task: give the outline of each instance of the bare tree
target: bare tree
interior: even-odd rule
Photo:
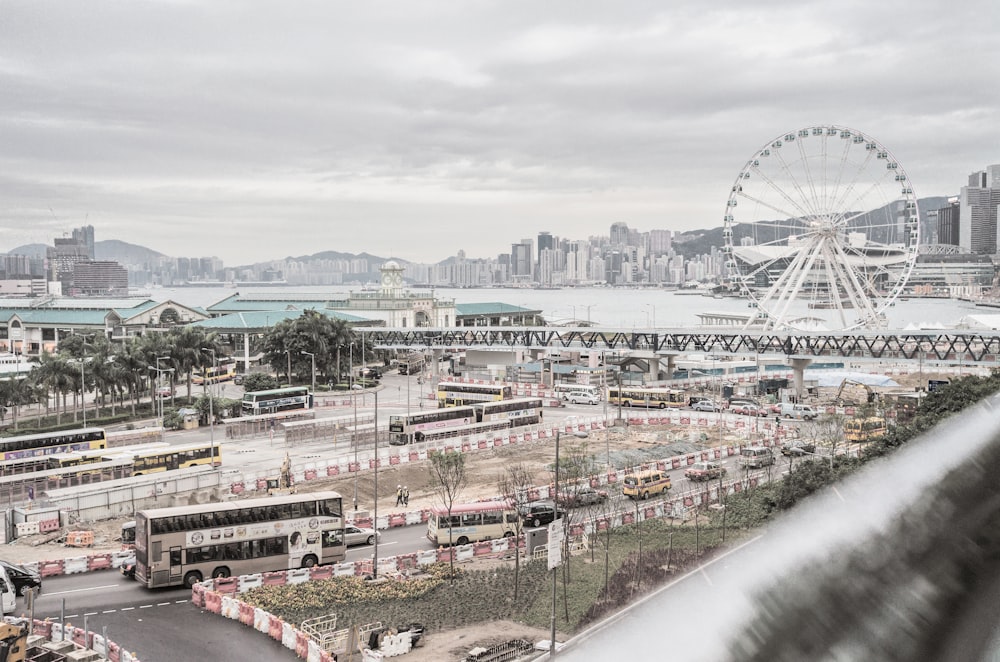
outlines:
[[[804,423],[801,427],[803,436],[812,441],[819,447],[821,447],[829,454],[831,466],[834,458],[840,445],[845,442],[844,425],[847,417],[841,414],[826,414],[808,423]]]
[[[529,501],[529,490],[533,485],[533,476],[524,463],[517,463],[505,467],[504,471],[498,478],[497,483],[498,491],[515,509],[518,513],[525,512],[526,506]],[[519,544],[523,531],[523,522],[520,516],[515,519],[514,541],[515,561],[514,592],[513,597],[516,602],[519,591],[519,563],[520,557]]]
[[[449,524],[449,547],[453,549],[452,520],[452,510],[467,481],[465,462],[465,455],[457,451],[435,451],[430,452],[429,456],[431,471],[431,480],[432,488],[446,510]],[[449,553],[451,582],[454,577],[454,550],[450,548]]]

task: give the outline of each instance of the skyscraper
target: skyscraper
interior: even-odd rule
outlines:
[[[969,176],[969,185],[962,188],[960,194],[959,245],[975,254],[996,254],[998,250],[998,229],[997,216],[1000,203],[1000,164],[988,166],[985,171],[978,171]]]

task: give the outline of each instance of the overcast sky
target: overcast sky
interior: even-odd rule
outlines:
[[[946,3],[930,0],[872,2],[685,0],[638,2],[532,1],[269,2],[210,0],[63,2],[0,2],[0,250],[51,239],[83,224],[93,224],[97,240],[120,239],[175,256],[217,255],[230,265],[336,249],[432,262],[464,250],[469,257],[492,257],[542,229],[570,239],[606,234],[616,220],[641,230],[706,228],[721,225],[728,193],[741,167],[764,143],[791,130],[828,123],[852,127],[879,139],[906,169],[918,197],[956,194],[971,172],[1000,161],[1000,53],[996,4],[986,0]]]

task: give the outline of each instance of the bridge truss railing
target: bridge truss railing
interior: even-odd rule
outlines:
[[[456,327],[452,328],[365,328],[365,335],[374,345],[389,348],[416,348],[437,349],[460,348],[555,349],[595,350],[608,352],[646,350],[665,354],[703,352],[739,355],[783,355],[791,357],[828,357],[891,360],[919,360],[931,363],[997,363],[1000,356],[1000,331],[948,330],[944,331],[770,332],[676,329],[633,330],[618,329],[547,327]]]

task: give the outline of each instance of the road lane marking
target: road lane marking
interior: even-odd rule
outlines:
[[[138,608],[141,609],[150,608],[154,605],[142,605]]]
[[[126,611],[133,610],[136,608],[134,607],[124,607],[126,608],[122,608],[121,611]]]
[[[48,592],[43,596],[39,596],[39,599],[50,596],[66,594],[80,592],[98,590],[98,589],[113,588],[120,586],[119,584],[114,584],[110,585],[106,585],[62,591],[54,592]]]
[[[111,609],[113,610],[106,610],[100,613],[105,614],[114,613],[118,610],[115,609]]]
[[[99,614],[99,612],[86,612],[82,615],[86,616],[90,616]]]
[[[168,602],[163,602],[165,603],[157,603],[156,607],[157,606],[168,606],[172,603]]]

